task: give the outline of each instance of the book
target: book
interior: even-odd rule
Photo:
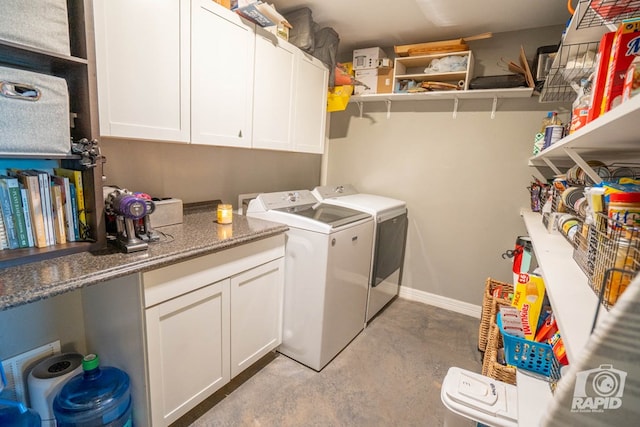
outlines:
[[[5,226],[4,225],[4,221],[2,213],[1,206],[0,207],[0,250],[8,249],[8,245]]]
[[[33,232],[32,222],[29,203],[28,196],[28,192],[26,188],[20,183],[20,189],[22,200],[23,211],[24,215],[25,223],[27,231],[28,243],[28,247],[35,247],[35,240]]]
[[[22,198],[19,185],[17,178],[4,175],[0,175],[0,185],[5,186],[8,192],[17,240],[18,240],[18,247],[23,248],[28,247],[28,239],[22,203]]]
[[[74,183],[70,183],[69,187],[70,191],[70,197],[71,201],[72,213],[74,232],[74,237],[75,241],[80,241],[79,224],[79,218],[77,202],[76,188]]]
[[[2,210],[2,214],[4,221],[9,249],[15,249],[19,248],[17,233],[15,228],[15,224],[11,207],[11,202],[8,189],[5,185],[0,185],[0,206]],[[4,180],[0,180],[0,183],[4,182]]]
[[[70,186],[70,182],[68,177],[53,175],[51,178],[54,183],[61,186],[60,187],[62,194],[62,199],[64,210],[64,219],[65,223],[67,240],[70,241],[75,241],[74,225],[73,220],[73,213],[71,199]]]
[[[88,229],[88,224],[85,211],[83,184],[82,171],[63,168],[54,168],[54,174],[60,176],[65,176],[75,185],[76,193],[76,199],[78,212],[80,239],[84,239],[88,237],[87,233]]]
[[[62,198],[62,194],[61,185],[53,183],[50,187],[53,218],[54,222],[54,226],[55,240],[57,244],[62,244],[66,243],[66,228],[64,216],[64,208]]]
[[[42,248],[47,246],[44,219],[40,189],[39,179],[37,175],[31,171],[11,168],[7,170],[8,174],[17,178],[23,185],[27,191],[33,232],[34,236],[35,247]]]
[[[55,234],[53,222],[53,216],[50,192],[50,183],[49,174],[43,171],[35,170],[29,170],[29,172],[35,174],[39,180],[40,195],[44,221],[47,246],[55,244]]]

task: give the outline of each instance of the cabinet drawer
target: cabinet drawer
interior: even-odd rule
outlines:
[[[284,256],[284,234],[282,234],[242,245],[148,272],[143,273],[145,308],[147,308],[237,274],[259,265]]]

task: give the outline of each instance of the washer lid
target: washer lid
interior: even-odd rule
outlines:
[[[324,203],[336,205],[363,211],[375,216],[392,211],[398,211],[402,213],[406,210],[406,202],[382,196],[362,193],[348,195],[328,198],[323,200]]]
[[[276,209],[274,210],[293,215],[297,215],[329,225],[333,228],[335,228],[365,219],[372,218],[369,214],[344,207],[320,203]]]

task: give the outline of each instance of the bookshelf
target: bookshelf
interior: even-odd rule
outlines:
[[[21,69],[64,78],[68,85],[71,132],[71,136],[74,142],[84,138],[91,140],[98,138],[97,98],[93,25],[92,0],[66,0],[69,28],[70,55],[21,44],[8,40],[0,39],[0,66]],[[97,250],[106,247],[106,236],[104,222],[104,202],[102,194],[102,161],[101,157],[88,168],[82,165],[81,156],[76,154],[62,155],[25,155],[5,153],[0,155],[0,173],[5,173],[7,168],[52,170],[57,167],[81,169],[84,186],[84,200],[88,226],[88,238],[82,241],[51,245],[43,248],[32,247],[17,249],[7,249],[0,251],[0,268],[48,259],[79,252]]]

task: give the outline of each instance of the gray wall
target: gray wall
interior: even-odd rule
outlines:
[[[505,249],[512,249],[517,236],[526,232],[519,214],[520,209],[529,207],[528,187],[534,170],[527,168],[527,159],[531,156],[534,136],[546,111],[561,109],[567,118],[567,105],[540,104],[537,97],[527,99],[499,100],[495,119],[490,119],[492,100],[460,100],[457,118],[453,118],[453,101],[392,102],[390,119],[386,119],[386,105],[382,103],[364,103],[364,116],[360,118],[357,106],[351,103],[345,112],[332,113],[324,182],[328,184],[352,183],[361,191],[407,200],[410,221],[403,283],[406,287],[474,304],[481,304],[484,280],[489,276],[499,280],[512,282],[511,263],[500,258]],[[493,39],[476,42],[471,46],[476,58],[476,75],[508,74],[501,64],[501,58],[517,61],[521,43],[530,58],[534,56],[537,46],[557,43],[561,28],[553,27],[539,30],[495,35]]]
[[[312,188],[319,184],[320,177],[321,155],[194,145],[139,141],[104,139],[102,143],[102,153],[108,158],[104,170],[107,185],[114,185],[134,191],[146,192],[154,197],[174,197],[182,199],[184,203],[192,203],[217,199],[237,205],[237,195],[245,193],[265,192]]]

